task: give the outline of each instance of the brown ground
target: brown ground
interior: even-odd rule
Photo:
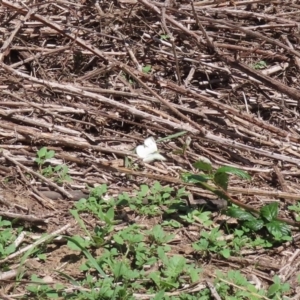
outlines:
[[[92,187],[104,183],[109,186],[109,195],[114,196],[123,191],[131,191],[143,183],[151,184],[155,180],[181,188],[180,170],[190,170],[192,163],[204,157],[209,158],[214,167],[225,165],[235,166],[252,174],[251,184],[234,178],[227,192],[239,203],[256,208],[273,201],[280,201],[280,217],[287,219],[297,227],[294,217],[286,208],[300,199],[299,176],[300,155],[299,150],[299,103],[300,99],[299,80],[300,61],[299,38],[299,1],[195,1],[193,7],[189,1],[157,1],[137,0],[101,1],[96,4],[92,1],[27,1],[25,5],[5,0],[0,5],[0,94],[0,134],[2,151],[0,168],[2,195],[0,199],[2,216],[15,219],[5,213],[17,213],[28,229],[36,220],[25,218],[29,215],[48,222],[37,226],[37,233],[52,232],[71,222],[71,227],[62,233],[71,235],[80,232],[69,213],[74,201],[85,195],[87,185]],[[254,257],[265,265],[252,273],[267,282],[272,274],[284,275],[283,266],[290,264],[290,274],[283,279],[292,284],[295,300],[299,292],[295,282],[299,261],[297,254],[297,230],[293,233],[295,245],[285,244],[281,248],[223,262],[216,259],[211,262],[211,268],[240,268],[253,265]],[[68,257],[74,259],[66,267],[76,278],[81,261],[62,243],[49,247],[47,261],[41,264],[31,258],[26,263],[29,275],[37,272],[41,276],[54,276],[51,272],[53,265],[62,265]],[[49,186],[49,180],[37,176],[39,170],[34,161],[37,151],[44,146],[55,151],[55,159],[50,160],[52,165],[67,164],[73,182]],[[168,159],[165,163],[156,162],[149,165],[139,162],[132,150],[147,137],[161,138],[186,130],[186,135],[159,144],[160,153]],[[189,254],[190,237],[179,231],[175,252]],[[144,220],[128,211],[127,218],[149,226],[158,223],[157,219]],[[187,186],[196,199],[209,195],[202,190]],[[175,153],[185,145],[187,136],[191,138],[191,144],[184,156]],[[130,157],[139,167],[134,169],[124,163],[124,157]],[[151,66],[151,70],[145,71],[144,66]],[[288,260],[294,253],[293,261]]]

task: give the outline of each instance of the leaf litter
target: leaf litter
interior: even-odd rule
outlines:
[[[193,164],[198,161],[210,162],[213,167],[232,167],[250,173],[252,180],[248,181],[232,176],[226,192],[236,199],[258,210],[266,204],[277,202],[279,217],[297,222],[300,209],[297,205],[300,194],[298,184],[300,158],[299,153],[299,105],[300,93],[298,88],[300,63],[298,6],[297,1],[195,1],[150,1],[144,0],[92,1],[16,2],[3,0],[0,7],[1,22],[0,55],[1,104],[0,111],[1,161],[0,172],[2,180],[1,211],[3,217],[21,222],[34,233],[35,218],[41,221],[36,234],[57,232],[66,225],[72,227],[61,234],[86,236],[86,232],[74,220],[70,212],[77,200],[88,197],[91,187],[107,184],[106,197],[127,201],[140,186],[148,186],[149,190],[141,191],[135,202],[115,212],[116,224],[108,218],[113,232],[107,231],[109,237],[134,223],[151,230],[157,224],[165,224],[174,237],[166,242],[170,249],[159,248],[158,252],[164,276],[170,277],[175,268],[182,270],[169,283],[175,298],[181,294],[180,274],[188,275],[185,265],[188,259],[199,259],[199,265],[207,269],[198,280],[199,286],[209,288],[210,294],[215,295],[211,285],[205,280],[214,281],[218,270],[234,272],[240,270],[252,282],[269,290],[268,297],[273,297],[279,289],[278,279],[270,280],[270,274],[278,275],[282,283],[291,284],[287,296],[297,298],[300,294],[297,278],[299,271],[298,232],[293,230],[293,241],[266,248],[249,249],[244,245],[239,253],[225,257],[224,240],[209,227],[210,233],[204,230],[201,212],[189,211],[182,228],[176,218],[169,220],[156,212],[159,206],[163,213],[170,213],[173,204],[169,197],[185,186],[191,207],[218,200],[207,191],[181,180],[182,173],[193,170]],[[55,241],[44,248],[51,259],[43,261],[43,272],[40,267],[30,269],[26,261],[23,279],[29,280],[32,273],[43,277],[50,276],[69,285],[52,270],[54,265],[62,266],[65,261],[68,265],[68,275],[73,275],[65,245],[59,255],[59,245],[67,242]],[[142,162],[134,150],[150,136],[154,138],[160,153],[166,161]],[[167,290],[154,264],[151,280],[162,289]],[[88,228],[96,228],[98,220],[91,214],[83,217]],[[218,212],[211,211],[211,219],[217,227],[224,222]],[[137,288],[134,298],[149,299],[145,291]],[[155,191],[148,193],[160,181],[159,189],[163,190],[164,200]],[[1,294],[14,296],[11,285],[7,284]],[[154,201],[150,216],[142,207]],[[186,293],[197,293],[197,288],[190,283]],[[78,264],[74,263],[75,279],[79,281]],[[165,257],[163,251],[185,256]],[[115,276],[118,267],[126,268],[118,262],[113,268]],[[25,286],[20,285],[17,289],[26,296]],[[219,243],[206,245],[212,237]],[[224,281],[238,275],[232,272]],[[198,240],[196,249],[191,245]],[[11,262],[21,262],[12,257]]]

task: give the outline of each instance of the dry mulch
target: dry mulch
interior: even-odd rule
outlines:
[[[8,217],[7,212],[16,213],[28,223],[49,220],[44,231],[53,232],[72,220],[68,213],[73,203],[87,193],[87,187],[107,183],[111,196],[138,187],[141,183],[152,184],[153,180],[159,180],[161,184],[181,187],[180,171],[191,169],[192,163],[204,157],[209,159],[215,168],[221,165],[234,166],[246,171],[253,177],[251,183],[233,179],[227,192],[239,202],[257,208],[276,200],[281,206],[280,216],[295,223],[294,216],[285,208],[300,199],[300,191],[298,182],[300,161],[299,146],[300,139],[299,110],[300,93],[299,86],[300,53],[299,46],[299,4],[295,1],[163,1],[131,0],[107,1],[44,1],[18,2],[3,0],[0,7],[0,86],[1,90],[0,111],[1,164],[0,173],[2,180],[1,215]],[[288,281],[298,272],[299,256],[293,256],[293,262],[288,259],[296,251],[297,241],[294,245],[286,244],[276,251],[265,253],[265,268],[261,278],[274,271]],[[73,181],[60,186],[40,176],[34,159],[38,150],[44,146],[56,152],[52,165],[67,164]],[[160,152],[168,161],[149,164],[140,162],[132,150],[150,136],[159,139],[185,130],[186,135],[159,143]],[[240,268],[252,259],[245,259],[227,262],[230,267]],[[185,157],[175,153],[185,145],[188,136],[192,140]],[[196,199],[208,194],[202,190],[187,186]],[[125,164],[126,156],[140,167],[134,171]],[[292,267],[286,278],[283,267],[288,264]]]

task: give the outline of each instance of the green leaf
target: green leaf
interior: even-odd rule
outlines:
[[[197,243],[193,243],[192,246],[196,251],[204,251],[208,250],[209,244],[208,240],[203,238],[201,238]]]
[[[167,266],[166,274],[167,276],[172,278],[177,277],[182,273],[186,265],[186,260],[183,256],[177,255],[175,255],[171,257]]]
[[[231,217],[235,218],[239,220],[249,221],[253,221],[257,220],[253,215],[245,210],[238,207],[229,207],[226,212],[227,215]]]
[[[112,271],[114,275],[114,277],[118,279],[123,277],[127,272],[128,274],[128,267],[124,262],[120,261],[116,261],[113,265],[112,267]]]
[[[140,186],[140,190],[139,194],[141,197],[145,197],[148,193],[149,191],[149,187],[146,185],[142,185]]]
[[[41,260],[46,261],[47,256],[45,255],[47,254],[40,254],[36,256]]]
[[[256,62],[253,66],[254,69],[263,69],[267,67],[267,63],[264,61],[260,61]]]
[[[54,157],[55,155],[55,151],[53,150],[48,150],[50,151],[46,152],[45,157],[46,159],[50,159]]]
[[[208,163],[200,160],[196,162],[192,165],[196,168],[205,172],[211,172],[213,169],[211,165],[211,164]]]
[[[199,274],[201,271],[202,270],[198,268],[194,268],[196,267],[192,265],[188,268],[187,272],[190,276],[192,282],[195,283],[193,282],[198,282],[199,280]]]
[[[165,252],[163,246],[162,248],[161,246],[157,248],[157,253],[159,258],[166,264],[167,264],[168,260]]]
[[[71,250],[80,251],[83,247],[85,248],[89,246],[90,244],[90,242],[81,237],[77,235],[72,237],[72,240],[69,240],[67,244],[68,246]],[[76,243],[74,242],[75,240],[76,242]]]
[[[160,274],[158,271],[153,271],[155,272],[151,272],[149,275],[149,278],[153,280],[156,285],[159,286],[160,284],[160,279],[161,281]]]
[[[254,231],[257,231],[261,229],[262,227],[263,229],[264,224],[263,220],[259,219],[258,219],[251,221],[247,221],[243,223],[244,226]]]
[[[70,212],[80,226],[84,231],[85,231],[86,235],[90,237],[90,234],[86,227],[84,222],[80,217],[77,210],[70,210]],[[81,202],[85,202],[85,199],[81,199],[84,200]]]
[[[157,244],[161,244],[169,242],[174,236],[172,235],[167,235],[162,228],[161,225],[156,224],[149,233],[149,238],[150,236],[151,240],[154,240]]]
[[[229,258],[231,256],[230,251],[229,249],[224,249],[220,251],[220,254],[223,255],[224,258]]]
[[[210,176],[204,175],[196,175],[189,173],[184,173],[183,175],[182,173],[182,178],[184,182],[189,183],[190,183],[207,182],[210,178]]]
[[[115,242],[121,245],[125,244],[124,243],[124,240],[123,239],[120,235],[116,234],[112,236],[114,237],[113,238]]]
[[[61,171],[62,169],[62,165],[58,165],[54,167],[54,171],[57,172]]]
[[[142,72],[147,74],[148,73],[151,71],[152,66],[151,65],[147,65],[142,68]]]
[[[114,209],[112,206],[106,213],[107,224],[108,223],[112,223],[112,222],[114,219],[114,214],[115,216]]]
[[[16,249],[16,245],[15,244],[11,244],[4,249],[4,253],[6,256],[11,254],[15,252]]]
[[[57,292],[54,290],[50,290],[46,292],[47,297],[53,299],[58,299],[58,295],[59,296]]]
[[[215,173],[214,177],[214,181],[217,186],[219,186],[225,190],[227,190],[228,186],[228,183],[229,175],[225,173]]]
[[[265,219],[269,221],[271,221],[275,219],[278,215],[278,204],[279,203],[276,202],[266,205],[260,209],[260,215]]]
[[[267,295],[268,297],[272,297],[273,296],[279,291],[280,291],[280,284],[276,283],[275,283],[271,285],[268,290]]]
[[[246,172],[237,168],[232,167],[228,166],[222,166],[216,170],[216,173],[225,173],[235,175],[241,178],[241,179],[245,179],[250,180],[251,178],[251,176]]]
[[[298,201],[297,205],[288,206],[288,209],[294,211],[298,213],[300,212],[300,208],[299,203]]]
[[[37,154],[39,158],[45,157],[45,156],[47,152],[47,147],[43,147],[39,150],[38,150]]]
[[[96,260],[87,249],[78,243],[75,239],[71,237],[65,236],[66,239],[76,245],[84,254],[89,261],[90,265],[95,269],[97,270],[99,274],[100,274],[104,277],[108,277],[107,276],[102,269]]]
[[[291,232],[290,233],[290,229],[286,223],[280,221],[274,220],[270,221],[272,222],[266,224],[266,227],[269,232],[274,236],[290,236]]]
[[[165,291],[164,290],[160,290],[155,296],[155,297],[151,299],[153,300],[161,300],[165,299],[164,294],[165,296]]]
[[[161,35],[160,37],[162,40],[166,40],[170,38],[169,37],[168,35],[163,35],[165,34]]]

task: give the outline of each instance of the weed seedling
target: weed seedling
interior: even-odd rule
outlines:
[[[0,259],[4,258],[10,254],[15,252],[16,248],[15,244],[12,242],[14,241],[16,237],[14,233],[13,232],[12,224],[11,222],[7,220],[3,220],[1,216],[0,217]]]
[[[247,280],[247,278],[238,271],[229,271],[226,275],[218,271],[217,274],[217,278],[215,281],[215,285],[217,290],[219,294],[222,299],[246,299],[257,300],[266,299],[266,290],[259,290]],[[277,299],[282,299],[281,297]]]
[[[174,197],[170,194],[175,190],[173,188],[167,187],[162,187],[159,182],[154,182],[154,184],[150,187],[146,185],[141,185],[139,190],[131,197],[126,193],[120,194],[117,202],[124,205],[128,204],[130,208],[139,213],[143,215],[148,216],[162,215],[163,213],[171,213],[178,209],[178,206],[183,203],[182,197],[186,194],[184,189],[179,189]],[[165,206],[166,208],[165,212],[160,207]]]
[[[142,70],[143,73],[147,74],[151,72],[152,66],[151,65],[147,65],[143,67]]]
[[[242,226],[255,232],[259,231],[266,228],[267,231],[275,241],[281,242],[284,241],[291,241],[291,234],[290,229],[286,223],[277,220],[278,214],[278,203],[272,203],[262,207],[259,212],[258,216],[252,213],[238,207],[234,206],[229,207],[226,214],[237,219],[240,221]]]
[[[199,161],[194,164],[194,166],[203,172],[199,174],[195,174],[187,173],[183,174],[183,179],[188,182],[194,183],[211,192],[217,196],[224,199],[228,202],[228,208],[225,212],[228,216],[236,218],[239,221],[243,231],[259,232],[263,233],[262,229],[265,229],[268,233],[264,240],[271,242],[273,241],[278,242],[291,241],[291,234],[290,229],[286,223],[278,220],[278,216],[279,210],[278,203],[273,203],[263,206],[258,213],[254,213],[245,209],[232,204],[230,198],[226,192],[228,187],[229,179],[229,175],[235,175],[243,179],[251,179],[251,177],[245,172],[236,168],[225,166],[221,167],[216,170],[214,170],[210,163]],[[201,247],[205,247],[204,243]]]
[[[211,229],[210,232],[204,231],[201,232],[201,236],[198,242],[193,243],[193,247],[195,250],[200,252],[205,255],[205,256],[211,252],[220,254],[224,257],[226,258],[230,257],[230,251],[227,247],[227,242],[223,239],[222,238],[223,234],[220,231],[218,227]]]
[[[36,275],[31,275],[31,280],[33,283],[28,286],[27,285],[27,290],[33,295],[37,298],[34,299],[57,299],[59,296],[59,292],[61,292],[65,287],[61,284],[56,284],[52,287],[48,285],[40,278]]]
[[[288,209],[295,212],[296,214],[296,221],[299,222],[300,220],[300,201],[299,201],[294,205],[288,206]]]
[[[260,61],[256,62],[253,66],[253,68],[257,70],[264,69],[267,67],[267,63],[264,61]]]
[[[37,153],[37,159],[36,157],[35,162],[40,166],[42,166],[48,158],[49,160],[55,156],[55,151],[53,150],[48,150],[47,147],[42,147]]]
[[[54,167],[50,165],[46,167],[42,168],[47,160],[53,158],[55,155],[55,151],[51,150],[48,150],[47,147],[42,147],[37,153],[37,157],[35,160],[39,167],[41,174],[49,178],[53,178],[57,183],[61,184],[65,182],[71,182],[71,178],[69,174],[69,168],[65,165],[58,165]]]

